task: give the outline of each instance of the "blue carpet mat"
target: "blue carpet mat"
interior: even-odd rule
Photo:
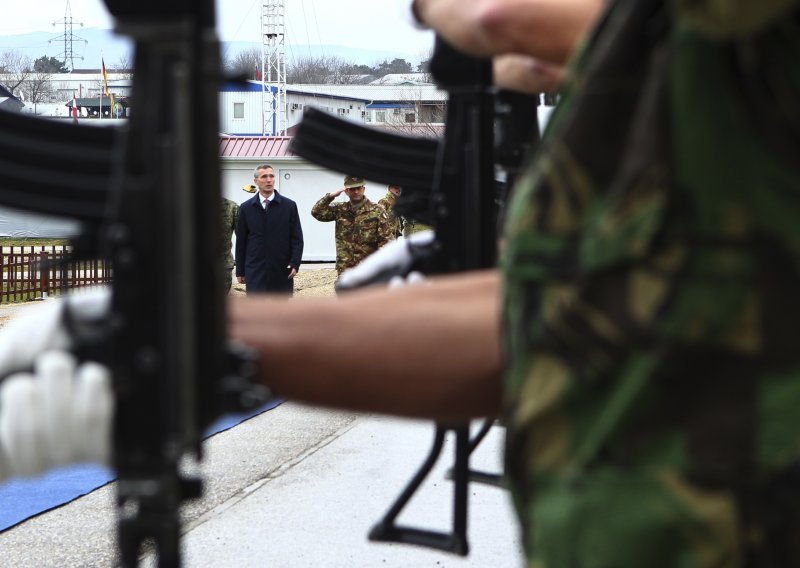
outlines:
[[[93,464],[76,464],[53,469],[35,478],[13,478],[0,483],[0,533],[32,517],[66,504],[99,488],[115,479],[114,471],[109,468]],[[204,439],[226,430],[252,417],[276,407],[283,401],[279,399],[274,399],[263,406],[250,413],[224,415],[210,426],[204,434]]]

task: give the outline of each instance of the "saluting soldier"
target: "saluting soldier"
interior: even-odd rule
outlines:
[[[382,207],[370,201],[365,195],[365,179],[347,175],[344,180],[344,186],[326,194],[313,206],[311,213],[314,218],[323,222],[335,221],[336,257],[336,269],[338,274],[355,265],[394,238],[393,228],[388,215]],[[332,201],[342,193],[346,193],[350,201],[336,203]]]

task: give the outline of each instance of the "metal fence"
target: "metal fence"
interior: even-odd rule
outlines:
[[[0,246],[0,303],[27,301],[55,295],[69,288],[78,288],[110,282],[112,275],[110,263],[102,260],[70,260],[70,246]]]

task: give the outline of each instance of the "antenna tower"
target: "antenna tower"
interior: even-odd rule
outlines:
[[[63,41],[64,45],[64,50],[58,57],[69,70],[71,73],[74,69],[74,59],[83,60],[83,57],[74,54],[73,45],[76,42],[81,42],[88,43],[85,39],[78,37],[73,34],[73,25],[77,24],[82,27],[83,23],[74,21],[71,14],[71,9],[70,0],[67,0],[66,6],[65,17],[61,20],[53,22],[54,26],[58,24],[63,24],[64,28],[64,34],[48,41],[49,44],[55,41]]]
[[[285,0],[263,0],[261,20],[262,24],[262,60],[261,64],[263,131],[263,135],[285,135],[286,129],[286,74],[285,51]]]

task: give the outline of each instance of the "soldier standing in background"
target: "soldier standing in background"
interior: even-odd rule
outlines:
[[[224,277],[224,285],[226,294],[230,292],[232,281],[232,271],[235,265],[232,250],[231,239],[237,225],[239,212],[239,205],[233,201],[223,197],[221,211],[222,215],[221,234],[221,240],[223,256],[223,264],[225,268]]]
[[[394,238],[393,226],[386,211],[380,206],[370,201],[365,195],[365,184],[363,179],[352,176],[345,176],[343,187],[326,194],[312,207],[311,213],[314,218],[323,222],[335,221],[336,257],[337,275],[354,266]],[[334,199],[344,192],[349,197],[349,201],[342,203],[332,203]]]
[[[386,211],[392,226],[393,234],[395,238],[399,237],[403,235],[402,218],[395,213],[394,210],[397,200],[402,194],[402,188],[397,185],[389,185],[387,189],[387,193],[378,201],[378,205],[382,207]]]

